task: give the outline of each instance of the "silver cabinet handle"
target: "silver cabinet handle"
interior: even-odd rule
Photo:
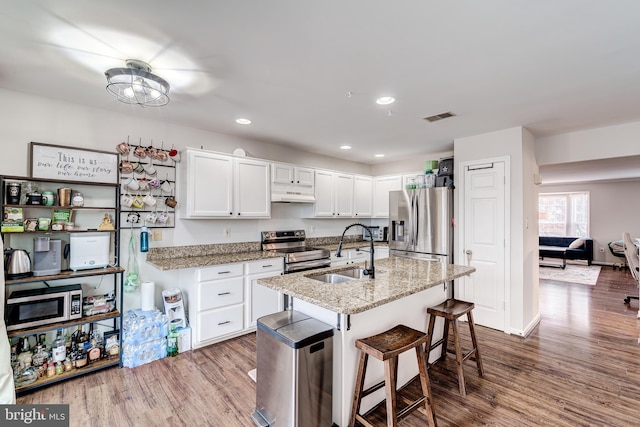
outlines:
[[[229,271],[222,271],[220,272],[216,273],[218,274],[228,274],[231,272]]]
[[[218,326],[220,326],[231,323],[231,322],[227,320],[227,321],[222,322],[218,323]]]
[[[221,292],[223,293],[218,293],[218,296],[229,295],[232,293],[230,292]]]
[[[270,264],[268,265],[263,265],[262,268],[268,268],[273,266]]]

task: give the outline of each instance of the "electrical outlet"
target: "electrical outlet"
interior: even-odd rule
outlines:
[[[315,231],[315,226],[311,226],[310,229],[310,234],[313,234]]]
[[[153,229],[153,231],[152,235],[153,241],[161,241],[162,239],[162,230],[160,229]]]
[[[223,233],[225,238],[226,237],[230,237],[231,231],[229,228],[224,228]]]

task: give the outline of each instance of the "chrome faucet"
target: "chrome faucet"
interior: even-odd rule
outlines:
[[[366,269],[366,262],[365,267],[363,274],[368,275],[371,279],[375,279],[374,254],[374,239],[370,228],[360,223],[355,223],[346,227],[341,236],[335,256],[338,257],[342,257],[341,253],[343,240],[346,232],[351,228],[355,226],[359,226],[367,230],[370,238],[370,268]]]

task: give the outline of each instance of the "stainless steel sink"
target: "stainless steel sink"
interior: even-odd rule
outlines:
[[[308,278],[320,281],[326,283],[342,283],[357,279],[369,278],[368,274],[364,274],[364,269],[357,267],[353,267],[342,270],[337,271],[334,273],[320,274],[307,276]]]
[[[341,270],[335,273],[335,274],[343,276],[346,276],[350,278],[359,279],[364,278],[368,278],[368,273],[366,276],[364,273],[365,270],[361,268],[357,267],[353,268],[351,268],[343,270]]]
[[[338,274],[321,274],[317,275],[306,276],[309,278],[320,281],[325,283],[329,283],[333,284],[347,282],[353,280],[354,278]]]

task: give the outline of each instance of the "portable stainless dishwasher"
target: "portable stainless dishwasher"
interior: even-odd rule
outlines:
[[[262,317],[257,322],[256,410],[251,416],[256,426],[301,427],[332,426],[333,337],[334,331],[332,327],[326,324],[297,311],[289,310]]]

